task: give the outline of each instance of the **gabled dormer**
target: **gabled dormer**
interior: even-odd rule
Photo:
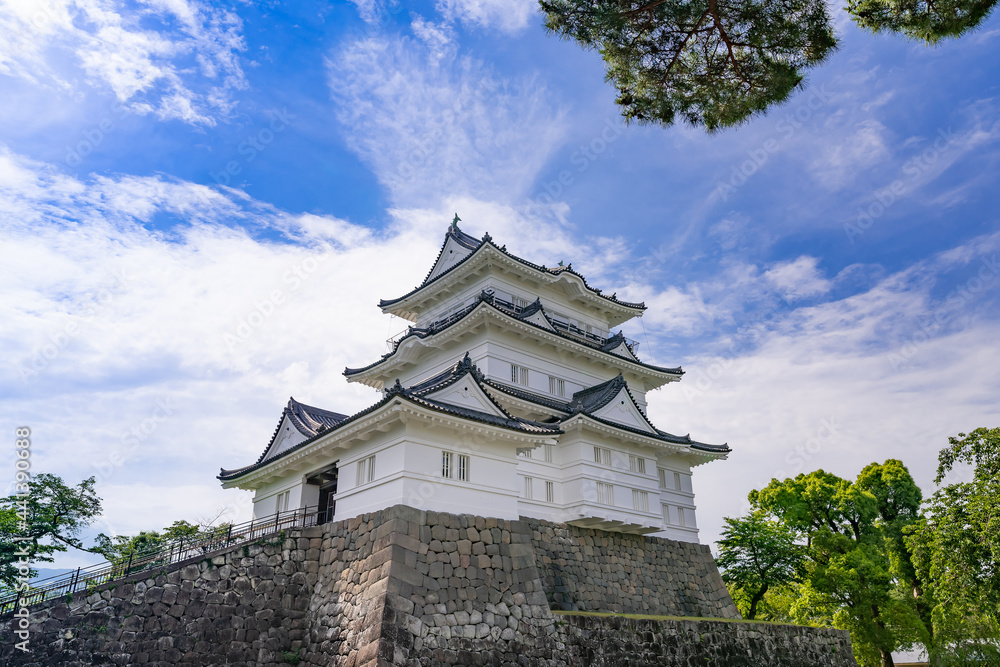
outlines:
[[[604,383],[576,392],[569,404],[573,412],[581,413],[652,434],[656,434],[657,430],[649,421],[633,397],[623,376],[620,375]]]
[[[291,397],[283,411],[277,427],[268,445],[255,464],[274,458],[308,439],[312,438],[344,421],[349,416],[342,414],[318,408],[301,403]]]
[[[497,246],[488,232],[478,241],[458,228],[457,220],[449,227],[437,259],[422,283],[402,297],[380,301],[379,305],[383,312],[416,322],[429,313],[437,312],[477,290],[491,277],[502,279],[535,296],[545,294],[568,307],[579,311],[603,326],[615,326],[641,314],[645,309],[644,304],[619,300],[616,294],[606,295],[599,289],[590,286],[582,275],[573,270],[571,265],[550,268],[530,262],[507,251],[506,246]]]

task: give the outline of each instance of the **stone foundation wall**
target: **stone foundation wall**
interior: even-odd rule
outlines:
[[[559,633],[567,649],[567,664],[572,666],[621,667],[689,667],[694,665],[756,667],[856,667],[848,632],[839,630],[759,623],[710,620],[650,620],[621,617],[582,616],[571,614],[557,614]]]
[[[552,609],[737,619],[741,616],[722,580],[708,546],[665,539],[587,529],[535,519],[526,519],[525,523],[530,531],[542,582]]]
[[[661,665],[722,664],[796,667],[807,664],[853,667],[849,637],[839,631],[714,621],[647,620],[554,614],[550,608],[571,605],[602,610],[670,610],[731,615],[731,600],[717,591],[714,562],[710,570],[698,545],[581,530],[535,520],[515,521],[420,511],[398,506],[345,521],[302,529],[120,581],[71,600],[53,600],[31,609],[29,654],[15,650],[8,616],[3,622],[0,664],[13,666],[156,665],[279,667],[283,665],[358,667],[445,665]]]

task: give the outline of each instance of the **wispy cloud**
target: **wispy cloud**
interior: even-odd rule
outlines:
[[[481,61],[455,53],[447,46],[443,30],[420,20],[415,27],[421,38],[381,35],[349,42],[326,60],[331,90],[348,145],[365,161],[398,204],[423,206],[437,204],[442,196],[471,196],[504,203],[519,202],[562,137],[561,116],[542,83],[534,79],[500,77]]]
[[[39,86],[50,86],[60,94],[73,96],[96,90],[111,92],[122,105],[136,113],[203,126],[213,126],[220,117],[228,117],[236,106],[231,94],[247,85],[238,57],[245,47],[239,18],[231,12],[194,0],[155,0],[138,5],[90,0],[54,0],[42,3],[8,1],[0,4],[0,74],[21,78]]]
[[[495,29],[507,33],[515,33],[527,28],[533,19],[541,22],[537,2],[533,0],[437,0],[437,9],[446,17],[475,27]]]

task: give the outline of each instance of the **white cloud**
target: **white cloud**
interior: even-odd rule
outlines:
[[[37,467],[73,481],[97,473],[106,505],[105,531],[129,532],[209,515],[230,504],[237,520],[249,518],[249,506],[216,484],[218,467],[242,465],[258,457],[288,396],[346,413],[373,403],[375,392],[345,382],[340,371],[374,360],[385,350],[382,338],[403,328],[378,312],[377,299],[398,296],[417,284],[426,271],[454,210],[461,212],[463,228],[478,236],[487,231],[512,250],[540,263],[572,262],[592,283],[612,291],[634,262],[621,238],[582,238],[565,222],[530,218],[508,205],[455,195],[432,207],[393,208],[391,224],[381,233],[332,217],[284,212],[234,190],[209,188],[169,178],[108,175],[81,180],[3,149],[0,153],[0,269],[5,288],[0,294],[0,345],[9,364],[0,368],[3,423],[33,426]],[[646,300],[650,348],[642,357],[658,363],[683,364],[689,373],[681,383],[651,394],[651,418],[662,428],[735,447],[731,460],[699,468],[696,480],[704,540],[716,537],[721,517],[739,514],[745,493],[781,471],[790,474],[822,466],[850,476],[868,461],[901,457],[926,485],[945,435],[998,420],[995,325],[978,319],[978,300],[992,297],[996,289],[964,283],[969,296],[957,305],[938,292],[941,276],[978,277],[980,262],[996,260],[1000,236],[983,237],[877,281],[853,296],[771,314],[749,341],[737,337],[746,301],[768,302],[793,286],[821,297],[829,293],[812,257],[766,267],[731,262],[712,280],[669,288],[636,281],[618,294]],[[725,349],[720,354],[667,359],[674,335],[699,336],[698,349]],[[168,234],[151,230],[161,214],[187,220]],[[948,303],[943,324],[922,336],[926,323]],[[126,436],[137,428],[144,437],[130,449]],[[130,509],[138,504],[148,508],[140,518]]]
[[[44,86],[52,86],[60,94],[79,94],[91,89],[110,91],[128,109],[139,114],[153,114],[164,120],[174,119],[196,125],[214,125],[217,118],[229,116],[235,106],[230,93],[247,86],[238,55],[244,48],[240,20],[232,13],[195,0],[151,0],[138,6],[94,0],[55,0],[45,3],[7,1],[0,3],[0,73]]]
[[[349,42],[328,59],[329,82],[349,146],[367,163],[398,205],[435,206],[442,196],[469,196],[506,203],[520,201],[563,136],[562,113],[554,108],[543,85],[534,79],[503,80],[480,61],[440,49],[440,45],[402,37],[380,36]]]
[[[825,294],[831,287],[831,282],[822,276],[817,267],[818,259],[810,256],[803,256],[794,260],[775,264],[764,273],[764,277],[778,290],[782,297],[790,301]]]
[[[507,33],[515,33],[524,30],[533,19],[541,23],[536,0],[437,0],[437,9],[446,17],[476,27],[495,29]]]
[[[831,190],[837,190],[851,183],[864,171],[887,160],[891,156],[884,137],[888,129],[877,120],[869,119],[860,122],[845,136],[836,142],[824,143],[822,150],[813,157],[810,168],[815,178],[825,187]]]

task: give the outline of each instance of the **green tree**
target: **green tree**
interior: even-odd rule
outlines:
[[[803,81],[805,71],[821,63],[837,46],[832,20],[822,0],[539,0],[549,31],[576,41],[585,48],[598,50],[606,64],[606,77],[617,89],[617,101],[626,120],[670,126],[679,118],[711,132],[739,124],[787,99]],[[860,25],[875,32],[888,31],[932,42],[960,35],[978,26],[998,0],[944,0],[932,3],[926,0],[848,0],[848,10]]]
[[[932,640],[927,646],[932,662],[939,665],[964,664],[1000,664],[1000,565],[1000,428],[981,428],[949,438],[949,446],[940,452],[936,481],[939,486],[927,507],[924,519],[906,530],[904,540],[913,553],[916,572],[928,589],[933,627]],[[956,465],[971,468],[971,481],[962,481],[940,486],[949,474],[956,472]]]
[[[795,543],[795,534],[783,523],[768,517],[763,511],[758,510],[743,518],[726,518],[723,538],[718,543],[720,552],[717,563],[722,571],[722,578],[735,594],[736,603],[744,602],[740,610],[745,619],[757,618],[758,606],[770,591],[779,589],[798,579],[804,559],[803,549]]]
[[[921,498],[920,492],[902,462],[890,460],[882,464],[869,464],[854,483],[821,470],[784,480],[773,480],[769,486],[749,496],[753,504],[779,519],[807,545],[806,575],[800,589],[802,603],[795,610],[796,615],[812,617],[813,623],[826,617],[833,625],[850,630],[858,660],[865,665],[892,665],[892,652],[922,640],[926,634],[913,591],[915,577],[912,556],[903,543],[902,530],[917,520]]]
[[[11,587],[17,582],[18,563],[22,558],[34,562],[52,562],[55,553],[68,551],[68,547],[88,551],[79,538],[80,532],[94,521],[102,512],[101,500],[94,491],[95,480],[92,476],[74,487],[66,485],[60,477],[45,472],[33,476],[29,494],[25,496],[13,495],[0,499],[0,585]],[[37,576],[37,571],[31,570],[28,576]]]

